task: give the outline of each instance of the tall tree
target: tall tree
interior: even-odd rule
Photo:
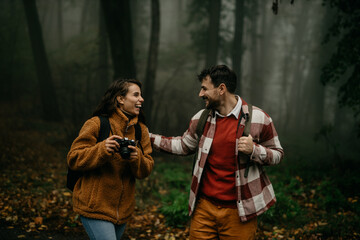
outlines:
[[[58,35],[57,33],[58,41],[58,47],[62,48],[64,43],[63,30],[63,13],[62,4],[62,0],[58,0],[57,3],[57,27]]]
[[[6,58],[2,57],[2,64],[0,64],[0,70],[1,74],[0,83],[0,101],[7,101],[11,102],[14,98],[13,75],[13,71],[16,60],[15,61],[16,45],[19,39],[18,32],[20,25],[20,18],[18,13],[17,15],[18,8],[18,4],[13,1],[1,1],[0,6],[0,14],[2,25],[0,29],[0,37],[2,44],[0,50],[3,56],[7,56]]]
[[[266,12],[262,12],[259,15],[259,10],[262,9],[264,4],[259,4],[259,0],[253,0],[249,1],[250,19],[249,17],[250,23],[250,36],[251,42],[249,47],[251,54],[250,60],[251,66],[251,89],[250,96],[251,102],[255,105],[263,107],[264,89],[264,80],[262,77],[260,72],[264,71],[265,66],[260,63],[266,57],[266,53],[269,49],[263,49],[260,57],[260,49],[261,45],[260,36],[260,29],[259,29],[261,21],[259,20],[266,18]],[[266,33],[262,32],[263,36],[261,37],[265,38]]]
[[[43,119],[51,121],[61,121],[61,116],[54,86],[52,81],[52,77],[50,68],[47,57],[43,39],[42,32],[35,0],[23,0],[24,7],[25,13],[27,20],[31,44],[38,78],[39,82],[40,93],[43,110]]]
[[[219,36],[220,20],[221,4],[221,0],[210,0],[210,3],[208,11],[209,11],[209,19],[208,36],[207,40],[206,61],[206,67],[208,67],[216,64],[217,62],[219,43]]]
[[[243,36],[244,14],[244,1],[246,0],[238,0],[236,1],[235,14],[235,26],[234,35],[233,48],[233,52],[232,61],[233,69],[238,77],[237,84],[238,93],[241,95],[242,85],[241,87],[242,70],[241,72],[242,61],[243,45],[242,47],[243,40],[242,42]]]
[[[98,52],[99,60],[98,66],[99,68],[98,72],[99,78],[99,82],[98,86],[99,88],[97,92],[98,98],[96,99],[99,99],[108,86],[109,73],[108,70],[108,40],[104,18],[103,12],[100,6],[99,8],[99,20],[98,41],[98,48],[99,54]]]
[[[292,79],[290,91],[290,97],[288,100],[287,116],[286,120],[290,130],[294,134],[299,131],[300,127],[303,123],[298,121],[304,117],[299,110],[302,109],[302,101],[298,100],[303,96],[304,87],[303,86],[306,79],[305,74],[306,64],[307,66],[309,58],[304,58],[302,53],[309,51],[309,45],[308,41],[310,40],[309,33],[310,35],[310,29],[309,25],[310,21],[310,12],[306,9],[306,5],[303,4],[299,6],[302,8],[301,13],[298,17],[295,27],[296,31],[293,38],[295,43],[293,45],[290,51],[293,55],[294,61],[294,65],[292,69]]]
[[[103,11],[110,43],[111,52],[114,72],[114,79],[121,77],[128,78],[135,78],[136,76],[135,64],[133,52],[133,47],[132,26],[130,6],[129,0],[101,0],[101,4]]]
[[[85,32],[85,30],[87,23],[87,18],[90,6],[90,2],[89,0],[85,0],[82,7],[80,23],[80,32],[83,33]]]
[[[158,54],[159,39],[160,27],[160,11],[159,0],[151,0],[151,32],[148,57],[145,80],[145,87],[144,98],[146,99],[145,104],[145,113],[147,117],[149,127],[151,124],[152,115],[151,117],[153,103],[153,99],[155,84],[157,64]]]

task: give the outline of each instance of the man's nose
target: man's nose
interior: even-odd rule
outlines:
[[[203,97],[204,96],[203,89],[201,89],[199,93],[199,97]]]

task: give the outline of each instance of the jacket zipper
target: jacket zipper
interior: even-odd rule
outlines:
[[[123,176],[121,176],[122,189],[121,192],[117,208],[117,222],[119,222],[119,220],[120,216],[119,211],[121,200],[123,197],[124,189],[124,185]]]
[[[124,185],[123,176],[121,176],[122,189],[119,200],[116,213],[117,213],[117,222],[119,222],[120,215],[119,212],[120,204],[123,197],[124,189]],[[130,121],[128,121],[124,134],[125,133],[127,133],[129,128],[135,124],[129,125],[128,125]],[[125,138],[125,134],[124,135]]]
[[[130,121],[129,120],[125,130],[125,133],[127,133],[129,128],[135,124],[128,125]],[[125,136],[124,135],[124,137],[125,137]]]

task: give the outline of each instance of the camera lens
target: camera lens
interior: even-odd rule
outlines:
[[[128,145],[125,146],[120,148],[120,155],[123,157],[121,158],[128,159],[130,158],[130,148],[129,150]]]

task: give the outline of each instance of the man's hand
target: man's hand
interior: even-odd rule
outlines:
[[[244,137],[240,137],[238,145],[238,151],[243,153],[247,155],[248,155],[252,154],[253,150],[253,139],[250,133],[248,137],[242,136]]]

